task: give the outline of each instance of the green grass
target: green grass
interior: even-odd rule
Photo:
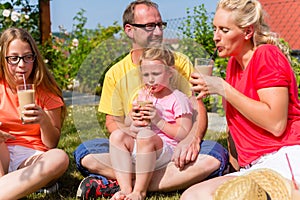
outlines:
[[[77,171],[72,153],[81,142],[85,140],[97,137],[105,137],[106,133],[104,126],[104,115],[97,112],[97,106],[68,106],[68,114],[64,123],[62,130],[62,134],[61,139],[59,144],[59,148],[65,150],[68,155],[70,159],[70,163],[69,167],[67,171],[59,180],[61,184],[60,190],[58,194],[44,195],[46,194],[32,194],[22,199],[34,200],[41,199],[54,200],[63,199],[68,200],[72,200],[76,199],[76,194],[77,188],[80,182],[84,177]],[[180,198],[181,192],[172,192],[170,193],[149,193],[147,199],[150,200],[176,200]],[[226,137],[224,133],[211,133],[207,133],[206,138],[216,140],[225,146],[226,146]]]

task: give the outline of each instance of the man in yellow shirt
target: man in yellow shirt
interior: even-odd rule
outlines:
[[[126,34],[132,41],[132,49],[128,55],[116,64],[106,73],[101,96],[99,107],[100,112],[106,113],[106,127],[110,133],[118,130],[125,131],[129,129],[124,123],[124,120],[130,111],[130,106],[134,95],[140,86],[138,63],[144,47],[162,43],[163,35],[163,30],[167,24],[162,21],[160,13],[158,9],[158,5],[153,2],[145,0],[138,0],[132,2],[125,10],[123,16],[123,27]],[[176,88],[189,95],[192,102],[195,108],[195,121],[192,129],[189,135],[177,145],[172,161],[165,167],[154,172],[153,177],[149,185],[148,191],[173,191],[186,188],[205,179],[216,176],[222,175],[228,163],[228,153],[221,145],[214,141],[204,141],[203,139],[207,126],[207,116],[205,108],[201,100],[197,101],[190,93],[188,80],[193,70],[193,66],[187,57],[179,53],[176,53],[175,67],[180,74]],[[92,197],[96,198],[102,196],[112,196],[119,188],[117,182],[110,180],[116,178],[111,167],[109,156],[109,143],[107,138],[102,138],[84,142],[75,150],[74,154],[77,166],[83,175],[87,176],[81,183],[77,192],[77,197],[86,198]]]

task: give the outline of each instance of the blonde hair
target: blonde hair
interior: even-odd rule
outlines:
[[[140,58],[139,64],[141,65],[142,61],[145,60],[158,60],[162,62],[163,62],[164,65],[169,66],[174,66],[175,62],[175,56],[173,51],[162,45],[161,46],[149,47],[144,49],[143,53]]]
[[[60,97],[63,102],[65,102],[62,95],[62,91],[56,82],[54,78],[46,66],[35,42],[31,35],[25,30],[20,28],[9,28],[4,31],[1,35],[0,40],[0,79],[8,83],[9,87],[13,89],[16,88],[16,84],[12,76],[9,71],[7,66],[7,62],[5,58],[7,55],[7,50],[10,44],[14,40],[19,39],[24,42],[26,42],[30,45],[32,52],[35,56],[35,58],[32,71],[29,77],[29,81],[35,84],[37,91],[35,92],[39,93],[39,91],[48,91],[53,94]],[[66,108],[65,103],[62,107],[61,116],[61,120],[63,124],[66,112]]]
[[[291,62],[290,51],[289,47],[281,43],[277,33],[271,32],[268,25],[265,21],[266,14],[258,0],[220,0],[217,6],[217,10],[221,8],[231,12],[237,26],[241,28],[245,28],[249,26],[253,25],[254,29],[254,35],[252,39],[253,42],[256,47],[262,44],[269,44],[276,45],[284,54]]]
[[[172,74],[172,76],[170,80],[170,84],[171,88],[174,88],[178,77],[177,71],[174,69],[175,61],[175,56],[176,56],[173,51],[170,50],[170,49],[163,45],[157,45],[159,46],[143,48],[145,49],[144,50],[141,56],[139,61],[139,65],[141,65],[144,60],[157,60],[161,61],[164,65],[167,72],[171,72]]]

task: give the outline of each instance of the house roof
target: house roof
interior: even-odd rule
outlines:
[[[276,32],[280,35],[279,36],[289,43],[290,47],[294,50],[300,50],[300,0],[260,0],[264,10],[267,12],[268,16],[267,21],[270,27],[271,31]]]

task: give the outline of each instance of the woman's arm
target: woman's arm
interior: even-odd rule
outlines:
[[[234,88],[224,80],[218,77],[204,76],[199,74],[193,73],[191,82],[194,86],[191,88],[195,91],[200,93],[197,98],[201,98],[209,94],[218,94],[222,96],[246,118],[258,126],[268,131],[274,135],[278,137],[282,135],[286,127],[288,114],[288,104],[289,100],[288,95],[288,88],[284,87],[275,87],[265,88],[258,90],[258,94],[260,99],[261,100],[257,101],[246,96]]]
[[[284,87],[276,87],[266,88],[258,90],[260,101],[257,101],[247,97],[232,87],[224,81],[225,95],[226,100],[238,110],[242,115],[255,124],[271,133],[275,136],[279,137],[283,134],[286,128],[288,115],[288,105],[289,101],[288,94],[288,88]]]

